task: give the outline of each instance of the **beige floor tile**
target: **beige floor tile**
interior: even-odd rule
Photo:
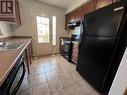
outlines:
[[[30,73],[29,77],[32,76],[40,74],[45,73],[45,71],[44,67],[40,67],[36,68],[32,68],[30,69]]]
[[[31,92],[30,91],[32,90],[28,89],[24,89],[26,90],[19,91],[15,94],[18,95],[31,95]]]
[[[50,80],[57,80],[58,78],[58,74],[54,69],[54,71],[46,73],[47,79]]]
[[[71,75],[68,73],[61,72],[61,74],[59,71],[58,75],[60,79],[61,78],[63,80],[71,78]]]
[[[48,89],[48,84],[47,83],[43,83],[38,85],[31,87],[33,88],[29,88],[32,90],[30,91],[31,93],[29,94],[34,95],[50,95],[49,88]]]
[[[47,79],[45,73],[41,74],[34,76],[29,79],[30,86],[32,86],[42,83],[47,82]]]
[[[71,87],[74,83],[75,85],[75,81],[72,79],[71,78],[63,80],[64,87],[66,88]]]
[[[50,60],[46,61],[42,64],[45,66],[49,66],[53,65],[52,61]]]
[[[18,95],[100,95],[97,91],[90,86],[79,74],[76,70],[76,65],[74,64],[72,64],[66,61],[62,56],[58,55],[57,56],[53,56],[41,57],[38,58],[33,60],[33,62],[30,67],[31,74],[29,76],[27,73],[22,84],[17,94]]]
[[[70,72],[72,79],[74,79],[75,82],[79,81],[83,79],[79,74],[77,71],[73,71],[75,72]]]
[[[46,73],[51,72],[55,70],[55,67],[52,65],[45,65],[44,68],[45,66],[45,71]]]
[[[89,95],[102,95],[100,94],[96,91],[95,91]]]
[[[49,94],[54,95],[65,95],[67,94],[63,91],[65,90],[60,90],[62,91],[53,91]]]
[[[63,82],[59,80],[50,80],[48,81],[49,89],[51,92],[56,91],[61,91],[64,87]]]
[[[74,90],[76,95],[90,95],[92,93],[91,90],[83,89],[82,88],[78,82],[74,84],[73,87]]]
[[[69,87],[65,88],[64,89],[64,95],[75,95],[75,94],[74,90],[72,86]]]
[[[32,63],[32,65],[30,65],[30,69],[40,68],[44,68],[44,64],[42,63],[43,64]]]
[[[91,87],[93,86],[89,85],[86,81],[80,81],[76,84],[78,84],[83,92],[88,94],[91,95],[95,90]]]

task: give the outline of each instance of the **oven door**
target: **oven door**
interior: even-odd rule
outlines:
[[[24,78],[26,70],[25,71],[24,57],[25,56],[20,57],[19,59],[12,70],[7,78],[1,88],[1,90],[3,94],[1,95],[15,95],[19,88]]]
[[[69,52],[69,45],[68,44],[64,44],[63,46],[63,50],[66,52]]]

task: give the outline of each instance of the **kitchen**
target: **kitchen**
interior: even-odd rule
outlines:
[[[126,89],[127,85],[126,76],[126,55],[126,33],[121,34],[116,36],[116,31],[119,32],[123,30],[125,31],[127,27],[122,27],[126,21],[124,16],[125,12],[126,0],[77,0],[79,1],[73,0],[58,1],[44,0],[1,0],[1,6],[0,23],[0,71],[0,94],[3,95],[102,95],[126,95]],[[99,69],[95,72],[89,70],[95,70],[97,65],[93,64],[94,66],[89,67],[88,64],[95,62],[101,63],[103,60],[103,64],[109,63],[109,60],[113,53],[109,54],[110,50],[112,52],[114,42],[112,41],[110,37],[116,38],[120,39],[118,45],[118,49],[119,56],[114,57],[113,62],[118,64],[112,66],[111,70],[107,70],[109,66],[105,65],[103,70]],[[105,29],[113,33],[104,33],[105,31],[101,33],[99,30],[99,28],[104,25],[103,29]],[[118,7],[113,10],[117,13],[113,15],[110,11],[110,18],[107,11],[107,10]],[[99,37],[93,40],[85,39],[89,36],[94,36]],[[84,32],[84,26],[86,30],[91,29],[90,31],[95,31],[93,34],[89,32]],[[103,80],[104,74],[103,72],[111,72],[105,74],[109,76]],[[87,60],[88,55],[91,56],[91,60]],[[91,43],[84,43],[83,40],[90,42]],[[120,21],[122,22],[119,28],[118,27],[118,22],[120,25]],[[122,21],[120,18],[122,14],[123,16]],[[111,40],[107,42],[108,37]],[[99,31],[98,35],[94,34]],[[97,43],[100,39],[102,42]],[[85,44],[88,48],[84,48]],[[102,15],[106,16],[103,19]],[[91,19],[94,22],[89,22]],[[98,26],[94,27],[96,24],[96,22]],[[100,37],[107,37],[102,39]],[[62,45],[66,44],[67,47]],[[87,20],[88,22],[82,22]],[[84,65],[84,60],[86,62]],[[12,3],[12,7],[10,6]],[[96,51],[100,50],[100,52]],[[95,16],[92,15],[95,14]]]

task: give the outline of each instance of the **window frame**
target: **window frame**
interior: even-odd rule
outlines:
[[[51,38],[51,18],[48,16],[36,16],[36,24],[37,30],[36,28],[37,32],[37,40],[38,44],[50,44],[51,42],[50,38],[51,40],[50,36]],[[38,26],[38,24],[42,24],[37,22],[37,17],[48,18],[49,20],[49,30],[48,28],[49,32],[49,36],[47,37],[49,37],[47,42],[45,41],[46,42],[42,42],[40,41],[39,43],[39,36],[43,36],[41,35],[39,35]]]

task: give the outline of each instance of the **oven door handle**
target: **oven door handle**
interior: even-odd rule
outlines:
[[[11,95],[15,95],[19,88],[22,83],[23,80],[25,75],[26,69],[25,71],[25,66],[24,62],[22,63],[23,67],[23,72],[20,79],[18,83],[12,92]]]

